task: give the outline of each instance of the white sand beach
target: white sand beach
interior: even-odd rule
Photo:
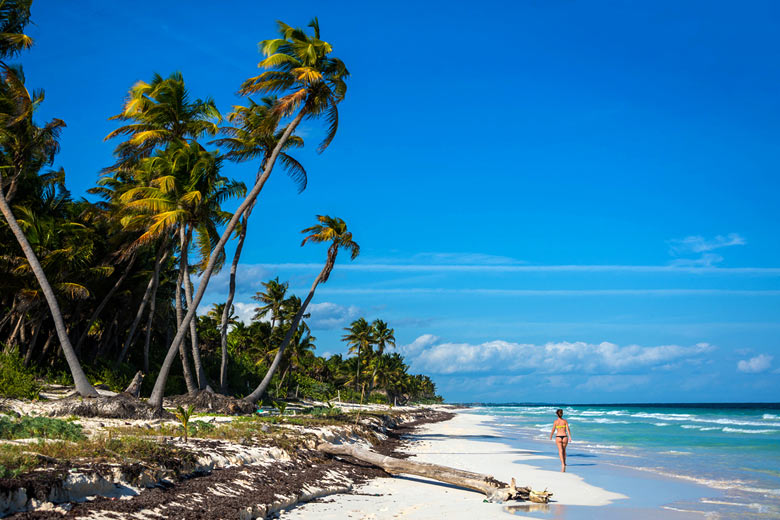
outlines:
[[[356,489],[353,494],[335,495],[282,512],[280,518],[285,520],[304,519],[421,519],[444,518],[451,520],[483,518],[625,518],[627,514],[637,518],[693,518],[690,514],[661,509],[660,504],[641,500],[631,505],[628,494],[594,485],[581,475],[576,465],[570,466],[567,474],[554,470],[560,466],[556,457],[533,450],[518,449],[501,437],[488,417],[459,412],[452,420],[423,426],[410,438],[409,449],[413,460],[440,464],[491,475],[505,482],[514,476],[519,484],[539,490],[547,489],[554,492],[553,502],[549,505],[524,503],[500,504],[486,502],[481,494],[413,476],[376,479]],[[679,489],[677,483],[639,475],[612,475],[607,480],[621,483],[620,488],[630,488],[638,497],[650,493],[662,501],[670,496],[669,489]],[[628,506],[615,509],[611,506],[628,502]]]

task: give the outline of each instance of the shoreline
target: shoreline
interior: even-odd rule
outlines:
[[[440,464],[491,475],[500,480],[516,478],[519,485],[548,490],[554,493],[551,503],[545,505],[520,502],[501,504],[486,503],[481,494],[423,478],[407,476],[375,478],[359,486],[349,494],[340,494],[306,503],[279,513],[282,520],[302,520],[314,518],[332,520],[343,518],[381,520],[394,518],[423,519],[437,517],[455,520],[478,518],[592,518],[595,513],[601,518],[647,518],[674,519],[701,518],[701,514],[662,508],[666,503],[697,494],[701,486],[676,482],[672,479],[593,462],[583,453],[573,453],[566,474],[557,470],[559,459],[537,446],[528,447],[527,439],[510,439],[492,417],[467,413],[468,409],[459,409],[451,420],[424,426],[408,436],[405,448],[412,460]]]

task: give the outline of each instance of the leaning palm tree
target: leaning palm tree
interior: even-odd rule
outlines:
[[[279,21],[279,28],[283,38],[263,41],[261,47],[266,57],[259,66],[268,70],[258,76],[247,80],[242,87],[241,93],[282,93],[276,108],[282,117],[293,116],[268,159],[262,174],[226,226],[201,276],[197,292],[191,306],[170,346],[154,386],[149,402],[161,408],[165,385],[178,345],[182,342],[189,323],[194,317],[217,262],[217,257],[234,231],[246,209],[253,204],[273,170],[276,161],[286,142],[304,118],[316,118],[324,116],[328,122],[326,135],[319,148],[320,153],[332,142],[338,127],[338,105],[346,96],[346,79],[350,76],[343,62],[330,56],[332,49],[330,44],[320,39],[319,25],[316,19],[308,25],[314,30],[314,35],[310,36],[300,29],[294,29]]]
[[[0,86],[2,99],[0,115],[0,150],[5,158],[11,157],[10,161],[4,160],[0,172],[0,210],[19,244],[40,286],[50,310],[61,346],[75,383],[76,389],[81,396],[98,396],[97,392],[89,382],[72,347],[56,296],[36,255],[15,217],[6,197],[4,178],[6,169],[12,173],[12,182],[17,180],[23,172],[29,172],[32,165],[30,159],[40,160],[42,164],[51,164],[58,149],[57,137],[60,129],[65,124],[60,121],[40,127],[33,123],[33,108],[38,105],[42,97],[29,94],[20,75],[1,61]],[[31,40],[21,33],[29,18],[29,2],[2,2],[0,6],[0,14],[6,16],[0,24],[0,28],[12,31],[0,35],[0,60],[17,53],[31,44]],[[25,150],[20,159],[14,154],[14,150]]]
[[[352,233],[348,231],[346,223],[341,218],[317,215],[317,219],[321,223],[305,229],[301,233],[308,233],[301,245],[305,245],[309,241],[316,243],[330,243],[324,267],[315,279],[306,298],[295,315],[277,352],[266,374],[258,387],[249,395],[245,399],[253,403],[257,402],[265,392],[284,354],[285,349],[298,329],[298,325],[308,305],[311,301],[318,285],[327,281],[334,267],[339,248],[349,250],[352,261],[358,256],[360,251],[359,245],[352,238]]]
[[[220,129],[227,137],[213,141],[228,150],[225,158],[238,162],[261,159],[257,177],[259,178],[269,158],[284,134],[284,129],[276,131],[280,116],[274,108],[276,97],[266,97],[260,105],[250,99],[249,107],[234,106],[234,110],[227,117],[228,121],[234,125]],[[254,202],[242,214],[237,243],[230,270],[228,297],[221,320],[220,333],[222,356],[220,374],[221,387],[226,389],[227,367],[227,356],[228,310],[232,305],[235,294],[237,269],[247,234],[249,218],[254,207]],[[290,135],[278,157],[288,174],[298,186],[299,193],[305,189],[307,180],[305,169],[300,163],[284,151],[290,148],[303,146],[303,140],[295,135]]]
[[[350,327],[343,329],[348,332],[341,338],[350,345],[349,350],[350,353],[356,353],[357,357],[355,384],[356,391],[359,391],[360,383],[361,354],[365,356],[370,356],[371,348],[375,341],[373,327],[369,324],[365,318],[362,317],[352,322]]]

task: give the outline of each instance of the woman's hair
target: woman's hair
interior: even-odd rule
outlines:
[[[557,408],[556,413],[559,418],[562,418],[563,412],[563,410],[562,409],[558,409]]]

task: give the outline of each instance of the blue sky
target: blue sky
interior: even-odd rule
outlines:
[[[309,145],[297,156],[309,171],[309,188],[300,196],[280,171],[274,174],[254,211],[239,278],[238,309],[249,314],[260,281],[278,275],[303,295],[325,259],[324,247],[299,247],[301,229],[312,224],[315,213],[344,217],[363,251],[353,264],[342,256],[330,281],[317,292],[311,319],[320,353],[344,352],[340,329],[360,315],[388,320],[414,370],[431,374],[448,401],[644,402],[651,401],[771,401],[780,391],[780,255],[777,165],[780,159],[779,39],[780,6],[773,2],[622,2],[544,1],[453,3],[298,2],[264,6],[256,2],[159,2],[152,8],[118,2],[37,0],[33,10],[35,47],[22,58],[29,84],[47,90],[39,118],[61,117],[67,123],[58,160],[75,195],[82,196],[110,161],[114,144],[101,140],[116,124],[106,119],[119,111],[125,94],[134,81],[181,70],[194,96],[214,98],[223,113],[240,100],[234,94],[242,80],[257,73],[257,42],[274,36],[277,18],[299,27],[318,15],[324,36],[353,73],[337,139],[322,156],[314,151],[321,129],[310,123],[300,130]],[[219,275],[207,294],[208,303],[225,300],[225,275]],[[255,167],[227,165],[224,173],[250,183]]]

